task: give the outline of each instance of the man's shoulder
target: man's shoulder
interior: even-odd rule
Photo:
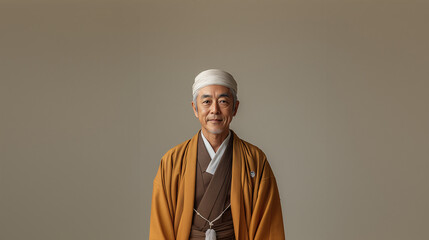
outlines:
[[[260,148],[253,144],[248,142],[241,139],[239,139],[241,143],[241,147],[243,155],[242,154],[243,159],[241,160],[245,161],[246,166],[248,166],[250,170],[256,172],[257,175],[263,176],[264,180],[269,178],[274,177],[274,176],[269,163],[265,154]]]
[[[266,156],[264,152],[257,146],[249,142],[238,137],[238,140],[241,144],[242,148],[248,155],[253,157],[253,158],[261,160],[266,160]]]
[[[167,159],[173,160],[178,158],[178,156],[182,156],[186,151],[192,139],[189,139],[173,147],[166,152],[162,158],[164,160],[169,160]]]

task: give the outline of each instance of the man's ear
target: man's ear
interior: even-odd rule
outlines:
[[[233,116],[235,116],[237,112],[238,108],[240,102],[237,100],[235,106],[234,111],[233,109],[234,113],[233,111]]]
[[[198,114],[196,108],[196,107],[193,101],[191,101],[191,103],[194,113],[195,117],[197,117],[198,119]]]

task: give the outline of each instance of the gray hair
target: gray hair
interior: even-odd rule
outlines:
[[[228,88],[230,91],[233,97],[233,111],[237,110],[236,109],[237,95],[237,94],[235,90],[231,88]],[[199,88],[193,95],[193,102],[197,113],[198,113],[197,102],[197,100],[196,102],[199,92]]]

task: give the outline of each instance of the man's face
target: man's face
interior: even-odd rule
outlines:
[[[237,100],[236,105],[235,110],[234,110],[232,93],[230,92],[229,88],[223,86],[217,85],[210,85],[200,89],[196,101],[198,111],[197,113],[194,103],[192,102],[193,107],[195,116],[199,119],[202,129],[203,133],[220,134],[227,134],[228,132],[230,123],[235,115],[237,111],[239,102]]]

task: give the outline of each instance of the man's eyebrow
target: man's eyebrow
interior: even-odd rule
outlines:
[[[231,96],[227,93],[223,93],[218,96],[220,97],[229,97]]]
[[[208,94],[205,94],[201,96],[201,99],[206,98],[211,98],[212,96]]]

